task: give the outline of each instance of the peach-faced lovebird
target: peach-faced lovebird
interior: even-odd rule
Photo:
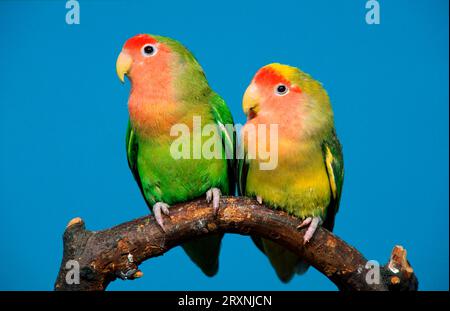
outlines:
[[[318,226],[322,224],[326,229],[333,230],[334,218],[338,210],[344,175],[343,158],[340,144],[335,132],[333,114],[328,95],[320,83],[307,74],[294,67],[275,63],[261,68],[256,74],[245,92],[243,99],[243,107],[248,119],[241,133],[249,133],[251,127],[265,126],[266,132],[257,132],[256,139],[261,145],[261,135],[267,135],[265,148],[278,142],[277,165],[272,169],[261,169],[260,164],[268,160],[261,157],[258,150],[252,160],[249,155],[251,139],[244,141],[244,159],[239,161],[238,180],[240,193],[257,199],[259,203],[263,202],[270,207],[283,210],[303,220],[301,227],[308,227],[304,237],[304,243],[309,242]],[[287,283],[295,273],[304,273],[308,267],[298,256],[271,241],[257,237],[252,237],[258,248],[266,254],[280,279]],[[278,124],[278,141],[269,141],[270,124]]]
[[[189,50],[180,43],[170,38],[154,35],[140,34],[127,40],[117,60],[116,71],[122,83],[126,74],[131,82],[131,89],[128,102],[129,122],[126,138],[126,149],[129,166],[149,208],[153,211],[156,220],[164,231],[164,215],[169,215],[171,205],[193,199],[205,195],[208,202],[212,201],[213,209],[217,211],[221,194],[230,194],[234,191],[233,160],[226,156],[214,157],[194,157],[195,123],[195,118],[201,121],[201,125],[211,124],[218,129],[216,137],[219,146],[225,146],[232,152],[234,145],[234,137],[225,128],[225,124],[234,124],[229,110],[222,98],[210,88],[202,68]],[[182,246],[189,256],[202,270],[207,276],[213,276],[218,270],[218,259],[222,235],[213,235],[186,243]],[[188,157],[180,158],[174,155],[172,145],[176,139],[170,131],[174,125],[183,125],[189,130],[186,142],[190,144],[191,149],[188,153]]]

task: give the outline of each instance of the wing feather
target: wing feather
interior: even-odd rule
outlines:
[[[342,148],[334,129],[329,136],[324,140],[322,145],[323,155],[327,171],[332,197],[329,205],[327,209],[327,215],[324,223],[324,227],[330,230],[332,230],[334,226],[334,221],[335,215],[338,211],[341,197],[344,175],[344,166]]]
[[[236,134],[234,130],[234,122],[231,114],[225,102],[217,93],[213,92],[210,98],[210,102],[214,118],[218,126],[221,135],[222,141],[222,145],[225,151],[225,155],[227,156],[228,170],[228,178],[229,184],[230,194],[234,194],[235,192],[236,175],[235,168],[236,146]]]

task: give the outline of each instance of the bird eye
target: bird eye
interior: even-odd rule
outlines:
[[[289,92],[289,88],[285,85],[284,84],[280,84],[276,86],[275,91],[276,95],[280,96],[284,96],[285,95]]]
[[[147,44],[142,47],[141,52],[144,57],[148,57],[153,56],[157,53],[157,47],[151,44]]]

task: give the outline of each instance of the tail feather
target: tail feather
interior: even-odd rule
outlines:
[[[296,273],[299,275],[302,275],[307,272],[307,271],[310,266],[308,263],[302,260],[300,260],[297,265],[296,269]]]
[[[302,274],[306,272],[309,266],[310,265],[305,262],[297,255],[273,241],[265,239],[258,237],[252,236],[252,239],[256,245],[268,258],[271,264],[275,270],[277,275],[282,282],[287,283],[292,279],[295,274]]]
[[[182,246],[184,250],[190,258],[207,276],[211,277],[215,275],[218,271],[219,265],[219,258],[221,243],[222,237],[223,239],[223,234],[218,234],[216,235],[212,235],[200,238],[184,243]]]

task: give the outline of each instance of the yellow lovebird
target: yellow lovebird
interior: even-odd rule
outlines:
[[[326,91],[320,83],[299,69],[291,66],[275,63],[263,67],[257,72],[243,96],[243,107],[248,119],[241,132],[248,133],[250,129],[264,125],[267,129],[272,124],[278,124],[277,144],[278,142],[277,165],[272,169],[261,169],[261,164],[267,161],[257,151],[254,157],[249,157],[250,139],[242,139],[244,158],[239,161],[238,174],[239,190],[240,194],[252,197],[272,208],[283,210],[302,219],[301,227],[308,227],[304,237],[304,243],[309,242],[318,226],[322,225],[329,230],[333,230],[335,214],[338,210],[342,189],[344,174],[343,156],[340,143],[336,135],[332,108]],[[272,241],[257,237],[252,237],[259,249],[268,257],[278,276],[284,282],[289,282],[296,273],[301,274],[309,267],[300,257]],[[255,143],[262,143],[259,131]],[[271,141],[268,145],[273,146],[275,142]]]

